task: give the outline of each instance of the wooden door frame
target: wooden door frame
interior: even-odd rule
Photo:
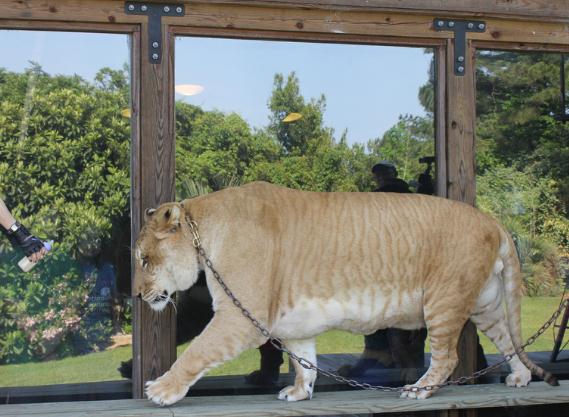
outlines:
[[[71,31],[129,34],[132,40],[131,63],[132,114],[131,179],[131,225],[133,243],[141,227],[144,209],[174,199],[175,151],[174,86],[174,40],[176,35],[234,37],[244,39],[258,39],[421,46],[434,46],[437,65],[435,126],[436,136],[437,184],[440,195],[474,204],[475,193],[474,162],[474,124],[475,120],[474,53],[476,48],[561,51],[569,51],[569,11],[564,0],[514,0],[507,2],[492,0],[450,0],[443,3],[438,0],[387,0],[372,2],[364,0],[312,0],[308,6],[304,0],[184,0],[186,16],[162,18],[162,30],[165,47],[161,64],[152,64],[147,60],[148,28],[146,16],[125,15],[123,0],[78,0],[24,1],[0,0],[0,29]],[[165,372],[175,359],[175,318],[172,310],[157,316],[138,299],[134,299],[133,393],[136,399],[142,397],[144,382]],[[433,31],[434,18],[478,19],[487,21],[487,32],[467,35],[467,72],[463,78],[453,75],[453,33]],[[470,365],[462,367],[460,372],[468,372],[472,367],[472,349],[467,347],[466,356]],[[163,0],[154,3],[172,3]]]

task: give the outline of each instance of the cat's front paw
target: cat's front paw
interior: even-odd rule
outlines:
[[[183,398],[186,394],[189,387],[178,382],[169,371],[154,381],[148,381],[146,384],[146,390],[145,390],[147,398],[151,400],[155,403],[161,406],[171,405]]]
[[[297,401],[304,400],[312,398],[313,384],[306,383],[302,386],[288,386],[284,388],[279,392],[278,399],[288,401]]]
[[[436,390],[434,389],[426,390],[422,388],[418,381],[416,384],[410,385],[405,385],[405,390],[401,393],[400,398],[421,399],[426,399],[433,395]]]

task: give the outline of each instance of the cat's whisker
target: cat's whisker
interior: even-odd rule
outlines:
[[[168,298],[168,303],[172,305],[176,314],[177,314],[177,308],[176,303],[173,298],[168,297],[169,299]]]

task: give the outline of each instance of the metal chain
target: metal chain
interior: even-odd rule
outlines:
[[[438,389],[446,386],[463,384],[476,379],[498,368],[503,364],[509,361],[517,354],[523,351],[527,346],[531,344],[551,326],[564,310],[569,303],[569,299],[566,299],[561,302],[558,308],[553,314],[540,328],[537,332],[526,341],[526,343],[516,350],[516,353],[505,355],[503,360],[476,372],[469,376],[465,376],[439,384],[428,385],[421,387],[412,386],[394,387],[375,385],[356,381],[318,367],[307,359],[298,356],[286,348],[282,340],[271,336],[270,332],[252,315],[248,309],[244,307],[225,283],[221,276],[214,267],[212,262],[207,255],[202,245],[198,231],[197,224],[194,220],[187,218],[187,222],[194,237],[193,244],[199,254],[204,260],[206,265],[211,271],[218,283],[234,304],[242,313],[263,336],[268,338],[272,345],[276,348],[288,354],[288,356],[300,364],[303,368],[314,371],[320,374],[353,387],[361,388],[367,390],[373,390],[387,392],[407,392],[430,391]]]

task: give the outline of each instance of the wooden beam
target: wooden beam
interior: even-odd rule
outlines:
[[[210,28],[179,26],[170,26],[170,30],[174,36],[192,36],[222,38],[247,39],[252,40],[281,40],[285,41],[289,40],[311,42],[323,42],[327,43],[381,45],[413,47],[421,47],[425,48],[441,46],[446,44],[446,39],[396,37],[392,36],[355,35],[328,33],[297,33],[293,35],[287,32],[268,30],[255,30],[228,28]]]
[[[473,205],[475,201],[475,170],[474,166],[475,122],[475,67],[474,58],[475,50],[471,41],[467,42],[464,76],[455,76],[454,71],[454,40],[448,40],[446,52],[446,132],[447,136],[446,149],[447,184],[447,197]],[[476,328],[469,320],[461,333],[458,346],[459,362],[452,376],[453,379],[462,376],[470,375],[477,370],[477,337]]]
[[[140,144],[133,155],[138,160],[133,163],[133,170],[139,174],[138,183],[139,191],[136,196],[140,199],[133,207],[137,224],[133,225],[133,235],[135,240],[141,227],[144,210],[175,199],[175,186],[174,177],[175,173],[174,84],[174,39],[163,24],[163,40],[164,48],[161,64],[150,64],[148,57],[148,24],[143,22],[140,37],[141,47],[136,55],[136,62],[133,66],[140,68],[140,80],[138,96],[140,103]],[[176,357],[175,335],[176,331],[175,314],[171,306],[159,314],[150,309],[147,303],[143,303],[139,297],[134,297],[134,331],[135,343],[133,367],[133,398],[142,398],[144,394],[144,385],[146,381],[159,377],[170,368]]]
[[[467,46],[464,76],[454,76],[454,40],[449,40],[446,52],[447,58],[446,78],[447,142],[447,177],[448,183],[447,194],[448,198],[474,205],[475,199],[474,144],[475,112],[475,78],[474,57],[475,51],[471,42],[467,42]]]
[[[565,0],[510,0],[506,1],[492,0],[423,0],[419,1],[413,0],[271,0],[208,0],[207,3],[230,4],[242,4],[258,6],[301,8],[318,8],[326,10],[336,9],[343,10],[403,12],[420,13],[431,13],[448,15],[467,16],[475,15],[479,17],[487,16],[518,19],[523,18],[542,18],[551,21],[569,21],[569,9]],[[167,2],[167,0],[158,0],[162,2]]]
[[[447,156],[446,152],[447,142],[446,105],[446,81],[447,71],[446,48],[442,46],[435,49],[435,71],[436,75],[435,80],[435,109],[434,113],[435,123],[435,150],[436,168],[435,172],[436,176],[436,194],[441,197],[447,198]]]
[[[412,415],[443,415],[442,410],[470,410],[494,408],[532,406],[536,415],[541,415],[546,409],[538,409],[540,404],[559,404],[556,415],[562,415],[560,410],[566,410],[569,402],[569,381],[560,381],[560,387],[552,387],[543,382],[535,382],[524,388],[511,388],[501,384],[488,384],[473,386],[458,386],[443,388],[427,400],[416,400],[400,399],[398,393],[370,391],[354,391],[316,392],[311,400],[295,402],[278,401],[275,394],[264,395],[213,396],[184,398],[173,406],[161,408],[145,400],[125,400],[10,405],[0,405],[0,414],[21,417],[66,417],[89,416],[105,417],[124,416],[163,416],[167,417],[214,416],[237,417],[266,416],[324,416],[329,415],[382,414],[391,415],[401,413],[407,416]]]
[[[52,0],[48,1],[26,0],[0,0],[0,15],[1,19],[37,20],[67,22],[87,22],[110,23],[140,23],[145,19],[144,16],[125,15],[124,10],[124,1],[114,0]]]
[[[139,25],[135,24],[119,23],[81,22],[69,22],[49,21],[27,20],[0,19],[0,28],[4,29],[21,30],[61,31],[62,30],[72,32],[111,33],[116,34],[130,34],[139,31]]]
[[[437,32],[431,27],[434,17],[448,17],[450,14],[413,9],[413,13],[402,13],[396,10],[388,10],[375,4],[370,11],[362,11],[360,6],[346,9],[307,8],[318,4],[304,2],[302,7],[284,7],[288,2],[233,2],[229,4],[209,1],[200,3],[188,2],[185,17],[164,17],[163,22],[177,26],[226,29],[279,31],[289,34],[292,40],[297,35],[305,37],[318,33],[348,35],[387,36],[413,38],[447,39],[453,36],[451,32]],[[59,22],[58,28],[64,30],[79,22],[89,22],[123,24],[138,24],[146,21],[146,16],[124,14],[124,2],[115,0],[54,0],[46,2],[14,0],[0,2],[0,19],[32,21]],[[524,21],[507,20],[487,17],[488,31],[469,35],[473,39],[490,41],[569,45],[569,32],[567,28],[567,20],[562,22],[536,20],[533,16],[527,15]],[[246,4],[272,5],[274,7],[255,7]],[[471,12],[467,15],[479,17],[478,13]],[[411,10],[408,3],[406,10]]]
[[[407,14],[383,12],[337,11],[332,14],[328,11],[317,9],[276,9],[229,5],[195,4],[186,8],[186,16],[171,19],[171,25],[201,28],[220,28],[246,30],[266,30],[279,31],[290,34],[291,39],[300,34],[313,34],[322,33],[346,35],[389,36],[395,37],[445,39],[454,37],[452,32],[436,31],[432,28],[435,15],[421,14]],[[530,21],[522,22],[487,19],[488,30],[483,33],[469,34],[473,39],[506,42],[546,43],[550,44],[569,45],[569,34],[566,24]]]
[[[131,217],[131,248],[134,248],[142,223],[143,216],[142,207],[142,172],[140,111],[141,43],[141,37],[139,31],[131,39],[132,44],[130,68],[131,90],[131,160],[130,165],[131,187],[130,201]],[[142,306],[141,299],[132,294],[132,332],[133,342],[132,381],[132,389],[134,398],[141,398],[142,386],[142,337],[141,333],[142,323]],[[134,288],[134,283],[136,267],[134,256],[131,255],[131,289]]]
[[[473,41],[473,46],[478,50],[482,49],[491,50],[520,51],[542,52],[561,53],[569,53],[569,45],[542,44],[511,42],[482,41]]]
[[[518,18],[531,19],[542,18],[551,21],[569,21],[569,12],[566,0],[510,0],[506,1],[494,0],[424,0],[419,1],[414,0],[177,0],[176,3],[184,3],[188,5],[201,4],[242,5],[281,8],[312,9],[351,11],[380,11],[412,13],[441,14],[463,16],[488,16],[514,19]],[[41,2],[34,0],[11,0],[3,2],[13,7],[17,7],[21,10],[45,10],[50,13],[56,13],[58,7],[65,3],[77,8],[89,1],[82,0],[52,0],[48,2]],[[100,2],[107,8],[114,3],[120,7],[125,2],[122,0],[101,0]],[[172,3],[172,0],[151,0],[155,3]]]

